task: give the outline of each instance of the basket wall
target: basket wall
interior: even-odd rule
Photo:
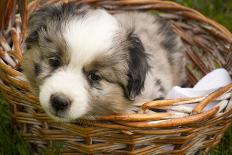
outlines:
[[[213,147],[219,143],[226,129],[230,126],[232,113],[231,106],[232,102],[231,97],[232,84],[225,87],[206,97],[193,98],[189,99],[166,100],[156,101],[145,104],[142,108],[147,109],[157,107],[164,107],[169,105],[197,103],[196,107],[192,110],[189,116],[175,118],[164,112],[158,113],[151,116],[147,114],[105,117],[95,121],[80,120],[75,123],[59,123],[52,120],[46,115],[40,106],[36,97],[30,92],[28,84],[24,79],[20,69],[22,60],[22,43],[26,33],[26,25],[27,15],[40,7],[54,3],[68,2],[68,0],[35,0],[28,4],[26,0],[19,1],[13,0],[12,1],[2,0],[0,3],[0,20],[1,24],[0,45],[0,91],[10,105],[13,119],[15,121],[18,131],[26,141],[30,143],[35,152],[39,152],[51,142],[62,143],[63,147],[60,151],[64,154],[152,154],[193,154],[199,151],[206,153]],[[229,31],[219,24],[205,17],[196,11],[182,6],[170,1],[150,0],[85,0],[89,4],[105,8],[113,13],[117,11],[126,10],[131,10],[150,11],[153,13],[158,13],[172,24],[173,31],[177,33],[184,41],[187,48],[186,54],[188,59],[187,70],[189,85],[193,85],[204,75],[216,68],[225,67],[232,75],[232,35]],[[216,99],[221,101],[219,106],[214,107],[207,111],[203,111],[205,106]],[[148,122],[156,120],[165,120],[159,123],[153,124]],[[14,13],[18,11],[21,15]]]

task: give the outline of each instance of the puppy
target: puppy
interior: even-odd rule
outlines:
[[[122,113],[129,107],[134,104],[148,101],[165,96],[172,86],[181,84],[185,79],[184,64],[184,48],[178,36],[171,31],[168,23],[160,17],[151,15],[147,13],[131,12],[124,12],[111,15],[106,10],[100,9],[96,9],[84,4],[80,4],[68,3],[68,4],[49,6],[36,11],[31,15],[28,25],[28,33],[25,43],[25,47],[23,67],[24,72],[31,85],[32,90],[39,98],[41,105],[48,114],[56,120],[65,121],[70,121],[80,118],[90,118],[98,116]]]

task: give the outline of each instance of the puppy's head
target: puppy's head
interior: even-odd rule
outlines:
[[[39,96],[40,102],[45,111],[53,117],[59,120],[68,121],[83,117],[105,115],[123,112],[131,103],[134,97],[140,93],[143,87],[146,74],[148,70],[148,65],[146,55],[142,44],[139,38],[134,34],[132,30],[124,30],[113,16],[101,9],[93,9],[88,6],[81,4],[63,4],[65,5],[52,6],[41,9],[33,13],[29,20],[28,29],[28,35],[25,42],[25,48],[23,68],[24,72],[30,83],[35,94]]]

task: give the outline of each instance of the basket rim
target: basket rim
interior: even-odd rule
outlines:
[[[218,31],[222,32],[225,37],[232,45],[232,32],[229,31],[226,27],[219,23],[207,17],[195,9],[184,6],[176,2],[174,2],[170,0],[49,0],[44,4],[47,5],[54,3],[60,3],[77,2],[81,2],[98,5],[99,6],[104,6],[104,2],[105,3],[113,5],[119,5],[117,6],[124,5],[135,5],[135,6],[139,5],[143,6],[144,5],[151,5],[155,6],[151,9],[165,10],[166,9],[179,11],[178,10],[184,11],[183,15],[187,17],[191,18],[197,21],[203,22],[212,26],[218,30]],[[33,0],[27,4],[28,3],[24,2],[25,8],[27,8],[26,14],[23,16],[26,16],[32,12],[35,8],[33,6],[40,4],[43,0]],[[26,1],[28,0],[24,0],[22,1]]]

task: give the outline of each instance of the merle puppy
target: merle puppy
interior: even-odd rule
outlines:
[[[68,4],[48,6],[35,11],[30,17],[28,25],[28,34],[25,43],[25,48],[23,68],[25,74],[31,85],[32,90],[39,98],[41,104],[45,111],[57,120],[64,121],[71,121],[78,118],[99,116],[113,114],[122,113],[130,106],[136,103],[140,103],[158,98],[163,97],[172,86],[181,84],[185,79],[184,62],[184,48],[180,39],[177,35],[172,32],[168,23],[160,17],[151,15],[147,13],[133,12],[123,12],[112,15],[103,9],[96,9],[84,4],[80,4],[68,3]]]

